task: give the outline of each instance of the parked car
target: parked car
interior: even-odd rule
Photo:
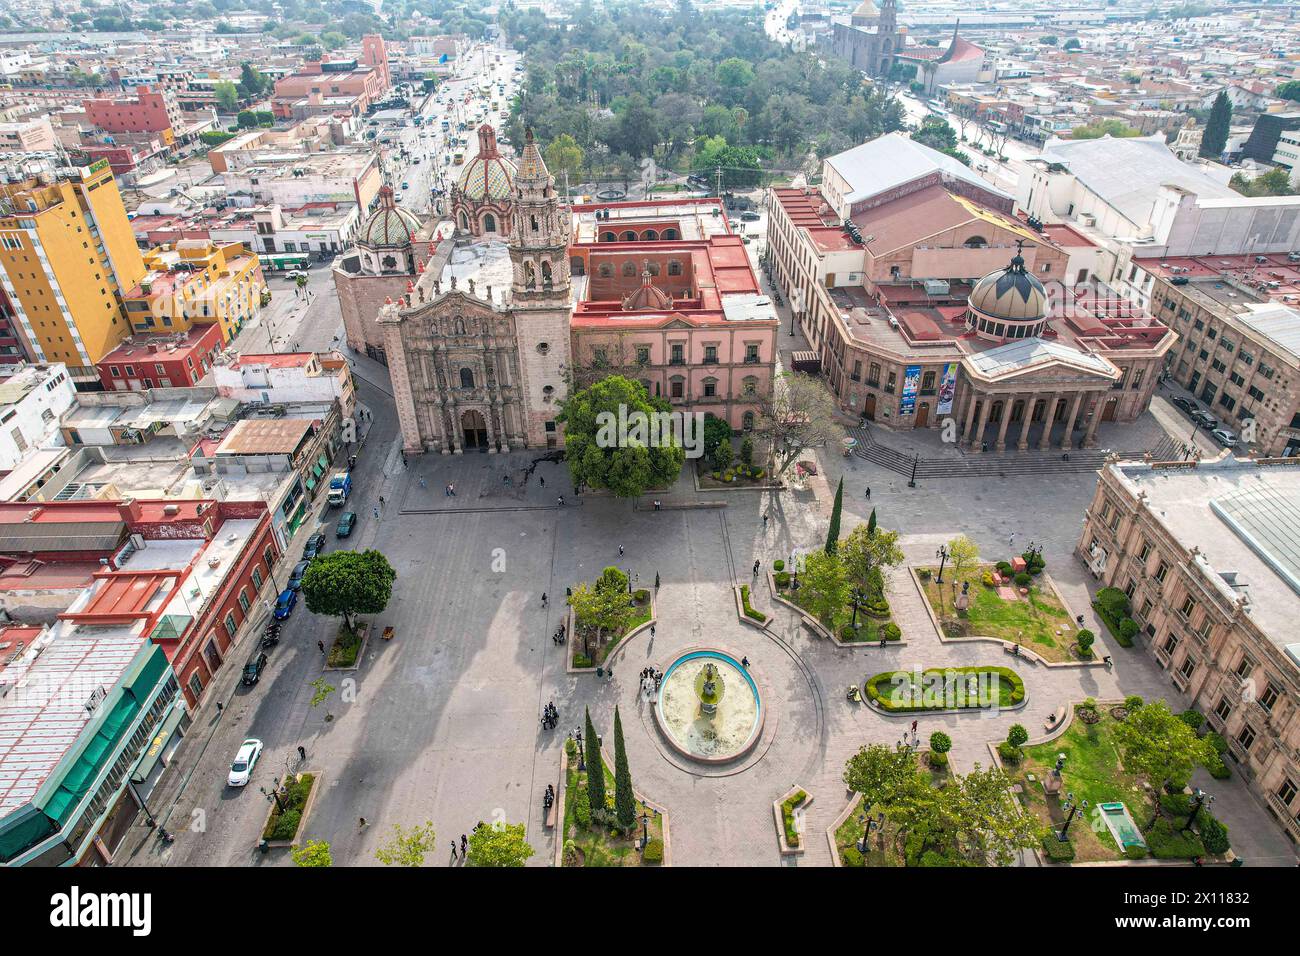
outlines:
[[[284,620],[288,618],[296,605],[298,595],[297,591],[290,589],[286,589],[279,595],[274,608],[273,615],[276,620]]]
[[[1200,410],[1197,403],[1188,398],[1181,396],[1175,396],[1171,401],[1174,406],[1189,414],[1191,414]]]
[[[306,271],[294,269],[285,273],[285,278],[296,281],[300,277],[306,277],[307,275]]]
[[[1198,410],[1190,415],[1194,423],[1207,430],[1211,430],[1216,429],[1219,425],[1219,421],[1207,412],[1203,410]]]
[[[351,533],[356,523],[356,513],[348,511],[342,513],[338,522],[336,529],[336,533],[337,537],[342,538],[348,537]]]
[[[318,532],[309,537],[303,553],[303,560],[309,562],[323,553],[326,541],[326,535],[322,532]]]
[[[292,590],[300,590],[303,576],[311,561],[303,560],[296,564],[292,570],[287,583],[287,587]]]
[[[268,655],[263,651],[259,651],[246,664],[242,674],[242,683],[247,686],[255,685],[260,679],[261,674],[268,662]]]
[[[242,787],[248,783],[253,769],[263,750],[263,742],[256,738],[248,738],[242,742],[232,762],[227,782],[230,787]]]
[[[1239,439],[1229,428],[1220,427],[1212,430],[1211,435],[1218,441],[1225,446],[1231,448],[1237,446]]]
[[[753,211],[746,211],[741,213],[740,218],[742,221],[749,222],[756,222],[760,220],[762,216],[758,213]]]

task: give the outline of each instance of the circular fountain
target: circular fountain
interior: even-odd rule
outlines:
[[[761,733],[764,716],[759,689],[751,675],[736,659],[722,651],[708,648],[689,651],[679,656],[667,667],[659,690],[655,719],[667,742],[683,756],[706,763],[721,763],[737,759],[753,748]]]

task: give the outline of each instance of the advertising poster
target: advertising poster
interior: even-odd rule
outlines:
[[[906,368],[902,391],[899,411],[901,415],[908,415],[915,412],[916,400],[919,389],[920,374],[921,370],[920,366],[914,365]]]
[[[944,368],[938,394],[937,414],[946,415],[952,412],[955,394],[957,363],[948,363]]]

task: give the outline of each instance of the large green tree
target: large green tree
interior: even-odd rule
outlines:
[[[606,793],[600,742],[590,717],[589,708],[584,708],[584,759],[587,775],[587,790],[590,808],[594,819],[604,819],[606,804]]]
[[[838,550],[840,533],[843,502],[843,479],[841,475],[838,483],[828,528],[827,537],[824,547],[825,554],[834,555]]]
[[[480,826],[472,832],[469,838],[467,865],[474,867],[522,867],[536,851],[525,841],[526,829],[523,824],[501,824]]]
[[[884,570],[902,563],[904,555],[898,544],[899,532],[877,528],[872,529],[870,525],[858,524],[839,546],[838,554],[845,567],[848,578],[854,586],[874,595],[882,594],[884,589]]]
[[[669,422],[670,402],[649,396],[642,384],[619,375],[612,375],[574,393],[564,402],[558,419],[565,424],[565,457],[575,487],[606,488],[621,497],[636,497],[649,488],[669,485],[679,476],[686,452],[671,428],[660,427]]]
[[[759,407],[755,430],[767,440],[775,460],[773,472],[779,478],[809,449],[838,442],[843,435],[843,428],[838,422],[834,402],[822,381],[804,373],[787,373],[774,380],[770,393],[759,396]]]
[[[375,855],[380,862],[387,866],[398,866],[417,867],[423,865],[426,854],[435,850],[436,834],[432,821],[406,828],[395,824],[389,842],[377,849]]]
[[[1164,700],[1130,707],[1126,718],[1115,726],[1114,736],[1125,771],[1145,780],[1158,794],[1165,785],[1171,783],[1186,785],[1195,767],[1211,761],[1213,752],[1209,743],[1198,736],[1185,721],[1171,711]],[[1157,799],[1154,814],[1159,815],[1159,803]]]
[[[340,551],[325,554],[312,561],[303,575],[301,589],[308,609],[314,613],[343,617],[349,628],[354,628],[355,614],[380,614],[389,602],[396,573],[383,554],[373,549],[362,552]]]
[[[1220,91],[1213,103],[1203,134],[1200,150],[1201,157],[1220,160],[1229,134],[1232,114],[1232,105],[1225,91]]]
[[[799,575],[799,590],[802,602],[816,617],[828,622],[833,621],[837,611],[847,605],[850,595],[850,585],[844,565],[837,555],[818,550],[806,556],[803,570]]]
[[[585,652],[589,657],[594,650],[589,638],[595,637],[597,647],[606,635],[621,636],[630,623],[635,613],[627,592],[627,576],[617,567],[607,567],[593,585],[583,582],[576,586],[567,601],[574,609],[575,624],[583,639]]]

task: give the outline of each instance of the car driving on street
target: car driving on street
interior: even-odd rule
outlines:
[[[263,742],[256,738],[248,738],[242,742],[231,765],[227,780],[228,787],[244,787],[249,781],[253,770],[263,750]]]

